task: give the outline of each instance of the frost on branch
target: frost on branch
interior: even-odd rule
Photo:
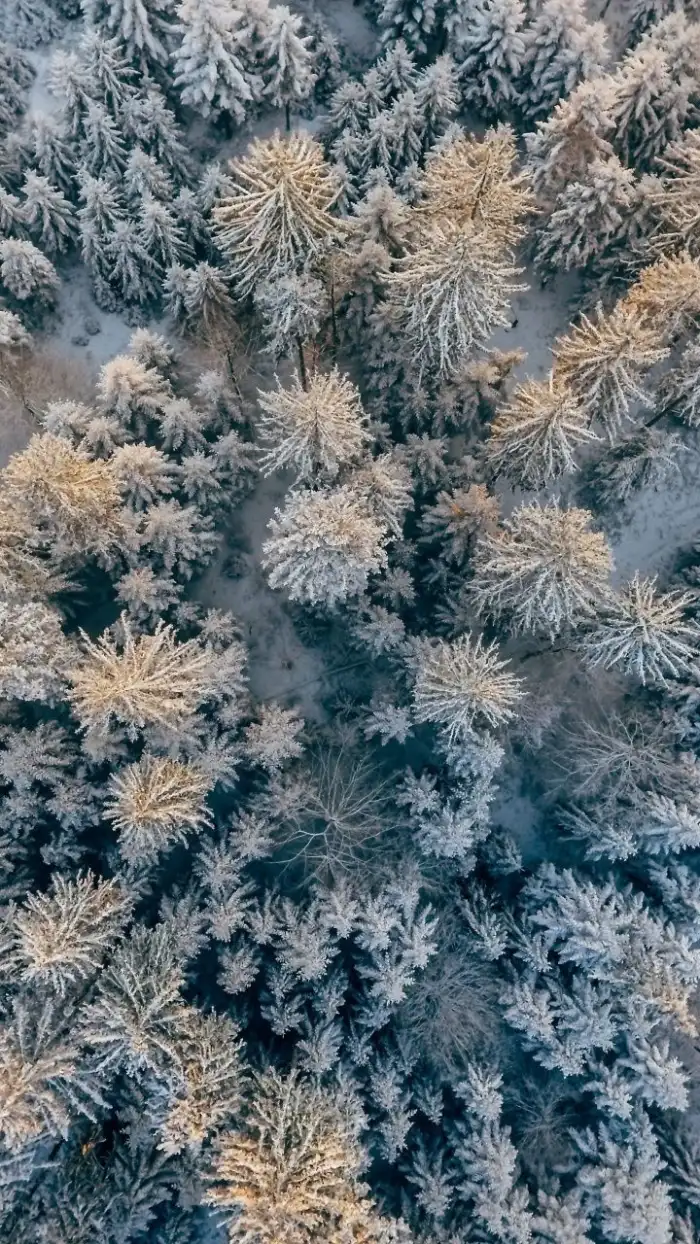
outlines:
[[[66,439],[46,433],[33,436],[26,450],[12,457],[2,473],[2,482],[6,496],[27,513],[33,522],[44,527],[50,540],[55,541],[59,555],[108,551],[119,542],[122,531],[122,508],[117,478],[109,463],[93,460],[84,452],[74,449]]]
[[[547,633],[552,640],[565,628],[579,626],[596,613],[609,591],[609,581],[613,564],[611,552],[603,534],[590,530],[591,514],[583,509],[561,509],[556,499],[543,506],[536,502],[516,509],[511,518],[504,521],[502,531],[492,536],[484,535],[476,545],[473,596],[478,611],[483,615],[505,620],[509,629],[515,633],[529,631]]]
[[[243,1129],[222,1134],[213,1158],[207,1200],[228,1211],[228,1233],[231,1244],[255,1239],[260,1244],[277,1244],[286,1238],[300,1244],[313,1244],[320,1232],[327,1241],[371,1240],[372,1207],[358,1181],[363,1157],[356,1139],[330,1095],[300,1079],[295,1071],[284,1077],[271,1068],[256,1078]]]
[[[23,302],[34,298],[38,304],[50,306],[54,304],[60,281],[53,264],[31,242],[12,238],[6,238],[0,242],[0,280],[13,297]]]
[[[220,0],[182,0],[177,9],[178,31],[183,38],[174,56],[174,86],[179,89],[182,106],[192,107],[205,117],[213,111],[227,111],[239,124],[245,119],[246,105],[252,102],[255,83],[249,82],[241,56],[240,18],[234,7]]]
[[[496,474],[502,474],[514,482],[528,489],[538,489],[565,473],[576,470],[575,452],[580,447],[598,439],[590,429],[590,414],[574,390],[550,372],[549,378],[542,382],[530,380],[516,387],[509,401],[498,412],[492,424],[485,451],[488,467]]]
[[[501,124],[487,131],[482,141],[461,133],[444,141],[429,154],[418,184],[419,196],[417,211],[429,219],[445,219],[459,225],[474,223],[508,249],[525,235],[522,219],[533,209],[533,198],[529,183],[529,174],[516,169],[518,154],[515,134],[510,126]]]
[[[693,326],[696,317],[700,312],[700,262],[685,251],[676,256],[662,258],[644,270],[619,305],[634,314],[646,315],[664,341],[671,341],[685,330]]]
[[[89,873],[73,882],[55,875],[51,894],[32,894],[13,916],[11,926],[13,941],[12,957],[16,960],[23,980],[47,986],[62,995],[67,989],[96,975],[106,955],[112,948],[130,914],[131,902],[114,881],[99,881]]]
[[[649,400],[640,382],[643,375],[669,354],[656,327],[641,313],[634,314],[623,304],[619,304],[607,315],[601,306],[597,307],[594,320],[582,315],[579,322],[566,336],[558,338],[553,348],[555,364],[554,375],[576,393],[591,417],[601,420],[612,442],[634,402]]]
[[[283,510],[277,510],[269,525],[272,536],[263,544],[263,561],[271,587],[284,589],[292,599],[314,604],[323,603],[331,607],[365,589],[369,575],[382,570],[388,564],[385,550],[386,528],[371,512],[365,503],[357,500],[354,490],[344,486],[334,491],[300,492],[290,495]]]
[[[688,610],[695,600],[694,594],[687,592],[658,592],[654,580],[642,579],[638,573],[620,592],[609,596],[593,630],[581,639],[581,647],[587,658],[594,665],[601,664],[607,669],[619,667],[626,673],[636,676],[642,683],[657,682],[666,683],[668,679],[680,679],[695,669],[700,655],[700,626],[687,618]]]
[[[325,162],[321,146],[302,132],[283,138],[278,133],[267,141],[255,140],[244,157],[231,163],[230,174],[235,189],[213,211],[218,243],[229,258],[230,269],[242,297],[252,292],[257,283],[289,275],[323,254],[342,231],[341,222],[330,213],[342,191],[336,172]]]
[[[210,823],[212,818],[205,801],[210,785],[208,778],[193,765],[165,758],[144,755],[138,763],[125,768],[111,778],[105,814],[118,832],[120,851],[127,862],[135,865],[152,862],[160,853],[178,842],[184,842],[189,832],[198,831]]]
[[[493,728],[503,724],[513,717],[514,709],[522,695],[521,680],[507,670],[508,662],[500,659],[496,644],[484,644],[480,635],[475,642],[468,634],[451,643],[441,640],[425,641],[417,648],[414,694],[416,720],[436,722],[445,728],[451,742],[470,735],[476,725],[485,724]]]
[[[152,724],[175,730],[212,694],[216,686],[216,661],[213,653],[195,640],[179,643],[172,628],[160,622],[153,634],[134,635],[126,615],[121,616],[122,639],[117,643],[106,631],[96,642],[82,635],[82,660],[69,671],[71,687],[69,698],[82,727],[100,732],[107,730],[112,720],[123,723],[132,734]]]
[[[387,307],[393,324],[402,336],[404,350],[421,368],[431,364],[443,374],[453,373],[477,349],[485,346],[495,329],[507,326],[510,295],[524,287],[512,282],[520,270],[503,258],[502,245],[472,222],[456,225],[442,219],[426,226],[408,254],[396,261],[394,269],[381,275],[387,288]]]
[[[258,401],[261,413],[258,424],[262,439],[268,446],[262,462],[264,474],[291,467],[297,471],[299,479],[315,478],[321,472],[331,479],[338,474],[341,467],[359,457],[371,439],[358,391],[349,379],[335,368],[329,373],[316,372],[304,387],[296,374],[289,389],[283,388],[277,380],[277,391],[259,392]]]

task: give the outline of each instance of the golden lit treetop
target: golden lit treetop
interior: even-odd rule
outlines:
[[[700,313],[700,262],[685,251],[677,255],[664,257],[642,271],[638,279],[618,305],[634,314],[645,314],[664,340],[672,339],[686,329]]]
[[[153,634],[133,635],[126,615],[121,615],[122,641],[117,643],[108,631],[93,642],[83,633],[83,656],[81,661],[69,671],[68,677],[71,684],[69,699],[82,726],[87,729],[106,730],[113,719],[126,725],[130,732],[154,725],[172,729],[181,725],[212,693],[216,679],[216,662],[214,654],[195,639],[182,643],[177,640],[173,628],[160,622]]]
[[[515,134],[510,126],[500,125],[487,132],[482,141],[464,133],[439,148],[428,159],[419,184],[422,197],[417,210],[419,214],[435,219],[445,218],[458,225],[468,221],[483,226],[490,237],[506,246],[513,246],[526,232],[520,220],[534,208],[534,197],[529,186],[527,173],[514,171],[517,158]]]
[[[84,553],[105,551],[117,543],[122,533],[123,512],[118,482],[110,464],[101,460],[93,460],[63,438],[45,433],[33,436],[25,450],[11,457],[0,478],[0,485],[6,497],[26,511],[34,523],[41,524],[59,547],[61,553]]]
[[[321,145],[304,133],[295,133],[282,137],[277,132],[271,139],[253,141],[245,156],[232,162],[229,170],[236,189],[213,210],[218,242],[227,255],[241,296],[247,296],[258,283],[279,276],[287,276],[301,265],[320,256],[342,229],[342,222],[330,213],[341,192],[341,181],[334,169],[326,163]]]
[[[375,1238],[373,1226],[377,1219],[358,1179],[362,1153],[336,1105],[324,1091],[303,1082],[294,1071],[284,1078],[272,1069],[257,1077],[243,1130],[223,1134],[214,1157],[207,1200],[232,1214],[227,1226],[232,1244],[360,1244]]]

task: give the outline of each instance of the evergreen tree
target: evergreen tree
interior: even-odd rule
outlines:
[[[13,239],[0,240],[0,280],[13,297],[20,301],[35,300],[37,304],[53,305],[60,282],[55,269],[49,260],[31,242]]]
[[[230,113],[237,123],[242,123],[246,113],[246,106],[253,101],[255,83],[249,81],[241,56],[240,32],[235,9],[222,0],[182,0],[177,10],[182,40],[174,56],[175,86],[180,87],[181,104],[194,108],[204,116],[221,111]]]
[[[382,275],[388,291],[387,309],[410,357],[421,366],[432,364],[443,374],[455,371],[476,348],[483,347],[497,326],[508,324],[509,295],[522,287],[512,283],[519,270],[504,258],[501,246],[486,232],[471,225],[450,225],[446,219],[430,225],[421,232],[417,248],[396,262],[394,269]]]
[[[188,271],[184,291],[184,309],[187,325],[194,332],[212,335],[217,328],[224,328],[232,323],[234,308],[225,276],[221,269],[215,268],[206,262],[201,262]]]
[[[101,103],[115,120],[120,120],[127,105],[136,95],[136,73],[125,54],[119,39],[105,38],[102,31],[89,27],[82,32],[78,45],[78,53],[85,77],[88,91],[94,101]]]
[[[47,178],[29,171],[25,176],[23,187],[24,201],[22,205],[22,219],[31,237],[49,254],[63,251],[69,248],[76,239],[77,225],[72,207],[61,191],[51,184]]]
[[[459,69],[463,100],[466,107],[473,107],[481,113],[498,118],[519,103],[519,87],[526,52],[527,38],[525,31],[526,13],[522,0],[477,0],[468,11],[455,44],[454,53]]]
[[[150,255],[142,238],[142,233],[136,224],[128,220],[118,222],[106,243],[106,252],[109,263],[109,281],[120,299],[127,304],[144,304],[156,296],[158,289],[158,268],[155,259]]]
[[[677,78],[667,54],[657,47],[651,47],[625,57],[616,76],[615,87],[616,96],[611,114],[614,130],[616,151],[628,166],[643,170],[653,168],[656,159],[669,145],[678,139],[693,110],[696,85],[691,77],[684,75]]]
[[[55,10],[43,0],[19,0],[8,7],[4,7],[0,12],[0,38],[21,49],[31,49],[48,42],[60,35],[62,28],[62,24]]]
[[[89,173],[98,177],[110,176],[118,177],[123,173],[127,159],[126,149],[119,126],[102,104],[88,100],[82,120],[82,127],[84,136],[80,149],[82,163]]]
[[[490,435],[485,447],[486,461],[492,472],[502,474],[524,488],[539,489],[563,474],[576,470],[575,451],[597,439],[590,427],[590,414],[578,394],[553,372],[545,382],[528,381],[517,386],[507,403],[498,411],[490,429]]]
[[[265,94],[275,107],[284,107],[286,116],[286,130],[290,131],[290,112],[293,105],[301,103],[311,95],[315,80],[313,51],[309,47],[310,37],[301,34],[302,24],[301,18],[295,15],[284,5],[276,5],[270,9],[270,25],[263,41],[262,51],[267,67],[265,75]]]
[[[557,195],[572,182],[583,182],[589,164],[596,159],[605,160],[614,154],[610,139],[613,127],[612,114],[616,96],[615,79],[608,75],[580,84],[567,99],[561,100],[548,118],[537,122],[536,132],[525,135],[528,174],[540,204],[551,209]]]
[[[118,44],[123,46],[128,60],[137,63],[145,70],[152,66],[166,67],[175,37],[175,24],[173,18],[174,0],[80,0],[87,25],[104,29]]]
[[[572,182],[558,194],[553,211],[544,225],[539,229],[535,257],[537,265],[545,271],[583,267],[606,253],[623,232],[626,217],[632,207],[634,191],[634,177],[631,171],[624,168],[615,155],[604,160],[596,158],[588,165],[583,182]]]
[[[141,241],[158,269],[163,270],[174,264],[191,260],[192,254],[184,236],[184,233],[174,213],[165,204],[147,195],[143,200],[138,214],[137,225]]]
[[[191,172],[191,160],[175,117],[157,86],[149,82],[147,89],[127,99],[123,109],[123,119],[126,132],[163,167],[176,184],[188,178]]]
[[[23,137],[23,147],[27,154],[28,160],[37,172],[69,198],[74,192],[76,171],[74,151],[62,120],[57,120],[47,114],[34,112],[29,120],[26,133]]]
[[[18,119],[25,110],[26,100],[26,92],[34,79],[36,73],[24,55],[16,48],[0,40],[0,133],[15,128]]]
[[[332,607],[351,596],[363,592],[370,574],[378,572],[386,565],[385,541],[386,529],[348,486],[332,491],[299,491],[290,495],[283,510],[277,510],[269,525],[271,536],[263,545],[263,565],[267,570],[271,587],[284,589],[291,599]]]
[[[421,643],[415,654],[414,708],[417,720],[435,722],[444,727],[451,742],[473,738],[475,722],[495,728],[507,722],[514,714],[514,709],[522,695],[520,680],[506,669],[508,663],[500,658],[495,644],[485,645],[480,635],[475,643],[469,634],[451,644],[441,641]]]
[[[550,112],[562,97],[569,95],[579,83],[602,74],[609,58],[605,26],[601,23],[589,24],[586,20],[584,4],[578,0],[543,0],[527,33],[521,93],[522,108],[528,117],[536,119]]]
[[[682,0],[632,0],[629,16],[629,23],[630,43],[636,44],[647,31],[669,15],[678,12],[683,12],[684,8],[692,7],[692,0],[690,6],[684,4]]]
[[[324,161],[320,145],[302,134],[294,134],[283,140],[278,134],[265,142],[254,140],[247,156],[230,165],[235,188],[213,211],[218,242],[229,258],[233,275],[242,297],[251,292],[256,283],[273,277],[286,276],[320,256],[331,245],[342,228],[330,212],[340,193],[340,186],[334,172]]]
[[[383,44],[392,44],[399,40],[403,41],[410,51],[422,55],[427,54],[429,42],[437,31],[438,11],[437,0],[383,0],[383,4],[377,15]]]
[[[444,54],[427,66],[417,78],[414,89],[414,95],[417,108],[422,120],[423,143],[426,148],[432,147],[445,133],[459,108],[459,88],[456,64],[450,56]]]
[[[277,381],[277,390],[269,393],[259,392],[258,403],[262,413],[258,424],[266,449],[262,465],[265,474],[292,466],[300,479],[317,479],[321,472],[330,480],[337,475],[341,467],[361,456],[370,439],[366,415],[362,408],[358,392],[349,380],[335,370],[328,374],[316,373],[303,387],[297,375],[291,388],[283,389]]]
[[[658,243],[660,248],[671,250],[681,246],[691,254],[697,252],[698,190],[700,186],[700,144],[696,131],[688,130],[683,134],[681,139],[668,145],[658,160],[662,173],[662,179],[652,192],[652,201],[661,221]]]
[[[663,593],[656,590],[655,581],[642,579],[638,573],[620,592],[610,597],[593,630],[581,640],[581,647],[587,659],[594,665],[601,664],[607,669],[619,667],[626,673],[635,675],[642,682],[667,682],[669,678],[678,680],[688,675],[697,663],[700,640],[700,626],[686,617],[693,598],[691,594],[679,592]]]
[[[671,414],[692,428],[700,426],[700,344],[691,341],[684,349],[675,367],[663,374],[655,393],[655,404],[658,411]]]

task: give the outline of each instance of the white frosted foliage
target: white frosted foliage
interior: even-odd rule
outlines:
[[[278,389],[268,392],[259,392],[258,399],[261,413],[258,424],[262,438],[268,448],[263,459],[263,470],[266,474],[288,467],[295,469],[300,478],[310,477],[320,471],[330,477],[336,476],[341,466],[358,458],[371,439],[358,392],[352,382],[335,369],[329,374],[315,373],[305,389],[296,374],[290,387],[284,388],[277,381]]]
[[[595,665],[603,665],[606,669],[619,668],[624,672],[636,676],[642,683],[665,682],[685,676],[696,666],[700,653],[700,625],[688,618],[688,609],[695,601],[694,594],[687,592],[659,592],[655,580],[642,578],[637,572],[632,580],[618,593],[608,600],[594,630],[582,639],[581,647],[588,660]]]
[[[239,124],[245,117],[246,105],[252,101],[253,93],[240,57],[240,35],[236,11],[224,0],[183,0],[177,10],[182,41],[174,56],[175,84],[180,90],[182,104],[193,108],[205,117],[213,110],[230,112]]]
[[[463,635],[451,644],[443,640],[422,643],[417,649],[414,694],[415,714],[418,721],[436,722],[445,728],[451,741],[470,735],[476,723],[494,728],[513,718],[515,706],[522,695],[521,680],[507,670],[508,662],[501,659],[496,644],[484,644],[481,635],[474,641],[470,635]]]
[[[272,536],[263,544],[263,565],[267,570],[271,587],[284,589],[291,599],[313,604],[321,603],[333,606],[365,589],[370,574],[377,573],[386,566],[386,529],[347,486],[334,491],[300,492],[290,495],[283,510],[277,510],[269,525]]]

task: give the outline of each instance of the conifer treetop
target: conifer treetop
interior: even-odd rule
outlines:
[[[305,134],[295,133],[283,138],[278,132],[271,139],[254,141],[244,157],[231,163],[229,167],[235,190],[231,196],[224,199],[213,211],[218,241],[228,255],[241,297],[250,294],[258,281],[286,275],[321,255],[343,231],[342,222],[330,213],[343,189],[335,169],[326,163],[321,146]]]

